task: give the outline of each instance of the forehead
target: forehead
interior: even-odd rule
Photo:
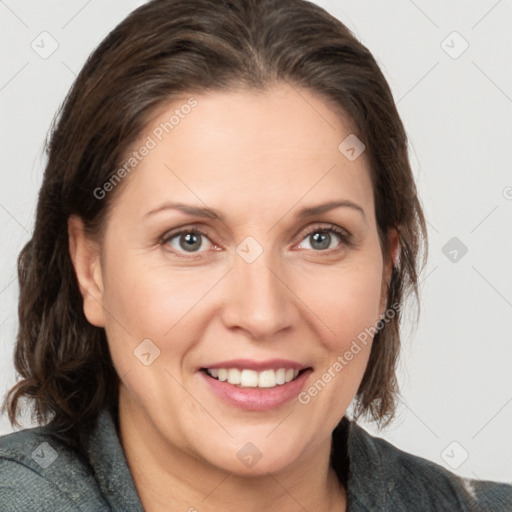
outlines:
[[[368,214],[373,218],[373,194],[369,170],[364,153],[353,161],[339,148],[348,135],[353,137],[351,122],[314,92],[282,84],[265,91],[210,92],[206,94],[186,95],[159,108],[151,117],[135,145],[130,149],[137,151],[144,146],[150,147],[143,157],[139,157],[129,177],[124,197],[137,210],[169,200],[177,200],[227,209],[249,215],[269,209],[276,213],[326,200],[350,199],[363,205]]]

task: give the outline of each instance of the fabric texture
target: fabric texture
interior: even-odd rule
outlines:
[[[115,421],[111,413],[105,410],[101,414],[89,438],[86,458],[80,455],[65,444],[47,427],[30,428],[0,437],[0,512],[34,511],[39,512],[143,512],[142,506],[116,430]],[[431,511],[468,512],[512,512],[512,484],[465,479],[426,459],[404,452],[382,438],[374,437],[357,424],[344,417],[333,433],[331,462],[341,481],[347,481],[348,499],[348,512],[427,512]]]

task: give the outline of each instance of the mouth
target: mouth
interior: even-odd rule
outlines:
[[[255,412],[262,412],[274,410],[293,401],[305,387],[313,369],[309,367],[304,367],[298,364],[287,364],[288,367],[283,367],[280,363],[269,369],[268,364],[254,363],[258,370],[248,368],[241,366],[237,368],[229,365],[220,364],[213,368],[200,368],[198,373],[211,393],[225,403],[237,409]]]
[[[307,367],[301,369],[280,367],[282,368],[268,369],[262,371],[258,371],[250,369],[230,368],[201,368],[200,370],[210,378],[221,382],[225,382],[239,388],[250,388],[255,389],[274,388],[285,385],[296,380],[305,372],[313,368]]]

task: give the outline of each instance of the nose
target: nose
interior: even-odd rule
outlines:
[[[222,309],[222,318],[225,326],[229,329],[239,329],[245,331],[247,335],[256,340],[268,340],[292,327],[299,317],[299,313],[296,305],[296,297],[288,284],[281,265],[271,260],[270,256],[264,251],[255,262],[249,263],[236,254],[233,268],[227,277],[225,293],[226,300]]]

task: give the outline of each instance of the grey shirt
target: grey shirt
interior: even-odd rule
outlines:
[[[113,511],[138,512],[143,511],[116,429],[112,413],[103,410],[90,436],[86,458],[69,448],[47,427],[31,428],[0,437],[0,512],[73,512],[77,511],[90,512]],[[371,435],[356,423],[344,418],[333,432],[331,462],[341,480],[347,479],[348,512],[376,511],[383,512],[473,511],[478,512],[501,512],[512,511],[512,484],[464,479],[432,462],[402,451],[383,439]]]

